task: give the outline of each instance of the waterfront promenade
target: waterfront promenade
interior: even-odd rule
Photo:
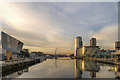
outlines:
[[[119,65],[120,65],[120,61],[116,59],[112,59],[100,58],[83,58],[83,60],[94,60],[96,62],[104,63],[108,64]]]

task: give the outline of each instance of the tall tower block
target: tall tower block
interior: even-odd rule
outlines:
[[[90,41],[90,46],[96,46],[96,38],[92,38]]]
[[[120,41],[116,41],[115,44],[115,50],[120,50]]]
[[[75,38],[75,51],[74,56],[77,56],[77,49],[78,49],[83,46],[82,37],[79,36]]]

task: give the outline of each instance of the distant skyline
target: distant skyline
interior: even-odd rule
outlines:
[[[115,41],[117,41],[118,25],[118,6],[117,2],[59,2],[61,3],[53,2],[46,2],[48,3],[42,2],[24,2],[16,3],[18,2],[13,2],[11,3],[5,3],[0,5],[0,11],[2,12],[0,17],[3,18],[2,23],[1,20],[2,26],[2,30],[16,38],[24,42],[24,48],[28,48],[32,51],[42,51],[46,53],[53,53],[56,47],[57,49],[58,47],[58,52],[61,53],[74,53],[74,38],[80,35],[83,39],[84,45],[90,45],[90,41],[89,40],[94,36],[97,40],[97,45],[101,48],[110,49],[114,49]]]

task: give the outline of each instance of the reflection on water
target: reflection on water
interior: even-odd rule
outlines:
[[[92,78],[96,77],[96,72],[99,72],[100,68],[100,64],[96,63],[92,61],[76,60],[75,61],[75,78],[82,78],[83,71],[87,71],[90,72],[90,77]]]
[[[55,66],[57,69],[57,59],[54,60]]]
[[[120,78],[120,66],[119,66],[115,65],[117,66],[114,65],[102,64],[87,60],[88,61],[80,60],[75,60],[75,70],[74,68],[75,72],[75,78]]]
[[[120,66],[116,66],[112,67],[113,66],[109,67],[108,71],[111,71],[109,72],[114,71],[115,72],[116,78],[120,78]]]
[[[27,73],[29,70],[29,68],[25,68],[25,69],[15,72],[9,75],[4,77],[5,78],[14,78],[18,77],[24,73]]]
[[[25,69],[14,73],[4,77],[13,78],[119,78],[120,76],[120,66],[116,66],[112,65],[102,64],[91,61],[76,60],[68,59],[48,59],[48,60]]]

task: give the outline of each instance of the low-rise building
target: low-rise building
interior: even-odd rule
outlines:
[[[77,57],[85,56],[90,57],[91,56],[98,55],[100,51],[100,50],[99,46],[82,46],[81,48],[77,49]]]
[[[42,56],[44,55],[43,52],[31,52],[30,55],[32,58]]]
[[[115,53],[117,51],[115,50],[108,50],[110,49],[106,50],[102,49],[101,51],[100,49],[100,55],[108,54]]]

